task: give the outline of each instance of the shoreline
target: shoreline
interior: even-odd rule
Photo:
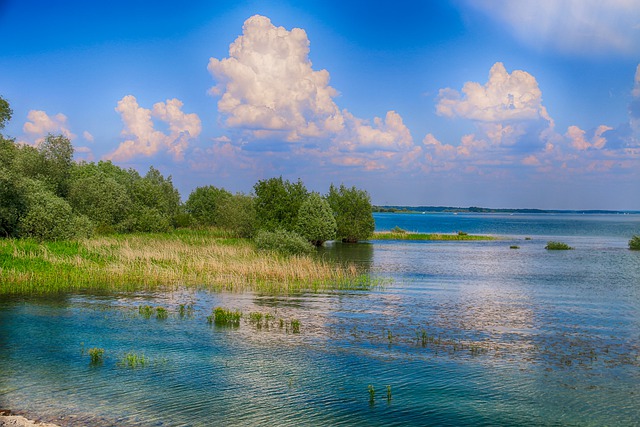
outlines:
[[[2,414],[0,417],[0,427],[61,427],[57,425],[50,423],[32,421],[20,415],[8,415]],[[9,411],[5,411],[9,414],[12,413]]]

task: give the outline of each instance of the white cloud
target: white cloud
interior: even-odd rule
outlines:
[[[496,62],[490,70],[488,82],[484,85],[474,82],[466,82],[462,89],[462,95],[455,90],[449,88],[440,90],[438,102],[436,110],[439,115],[450,117],[460,117],[480,122],[497,122],[531,120],[543,119],[550,120],[545,108],[542,104],[542,95],[535,78],[530,74],[524,71],[516,70],[509,74],[502,63]]]
[[[67,118],[64,114],[60,113],[50,117],[45,111],[37,110],[30,110],[27,116],[28,121],[23,126],[23,130],[27,135],[27,139],[32,143],[38,143],[44,140],[44,137],[48,134],[60,134],[72,140],[76,137],[70,130],[67,123]]]
[[[122,98],[115,109],[121,116],[124,126],[122,135],[126,138],[115,151],[105,157],[111,160],[125,161],[137,156],[151,156],[161,151],[167,151],[177,160],[182,160],[190,139],[197,138],[201,131],[201,121],[195,113],[185,114],[182,110],[183,103],[176,99],[169,100],[165,103],[160,102],[153,105],[153,111],[139,106],[134,96],[129,95]],[[169,128],[168,134],[155,129],[153,118],[165,122]]]
[[[375,118],[371,121],[356,117],[348,111],[340,109],[334,100],[338,92],[329,85],[330,76],[326,70],[314,70],[309,57],[309,41],[304,30],[297,28],[290,30],[274,26],[269,19],[263,16],[255,15],[245,21],[242,34],[229,46],[229,57],[221,59],[211,58],[207,67],[217,83],[210,91],[212,95],[219,96],[218,110],[224,117],[226,126],[240,131],[244,140],[248,142],[266,141],[272,145],[280,141],[296,145],[296,153],[302,153],[343,165],[359,165],[367,169],[382,168],[388,162],[402,158],[403,152],[413,149],[413,142],[410,132],[397,112],[389,110],[383,118]],[[329,156],[347,156],[334,161]]]
[[[576,126],[570,126],[565,135],[570,141],[573,148],[580,151],[586,150],[590,148],[594,148],[599,150],[605,147],[607,140],[602,136],[605,132],[614,129],[605,125],[600,125],[594,132],[593,138],[588,142],[585,137],[586,133],[585,131]]]
[[[341,112],[332,99],[338,92],[329,85],[329,74],[326,70],[314,71],[308,57],[309,41],[304,30],[297,28],[288,31],[282,27],[275,27],[267,17],[256,15],[245,21],[242,34],[229,47],[229,57],[221,60],[210,58],[208,69],[218,83],[210,93],[222,96],[218,103],[218,110],[225,115],[227,126],[261,130],[285,131],[288,141],[296,141],[305,136],[322,136],[340,131],[344,125]]]
[[[480,10],[490,18],[504,25],[513,35],[524,43],[539,49],[551,49],[564,53],[588,56],[611,53],[635,56],[640,52],[640,10],[637,0],[540,0],[534,1],[488,0],[465,0],[466,5]]]

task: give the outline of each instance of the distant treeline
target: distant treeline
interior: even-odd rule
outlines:
[[[498,208],[468,207],[467,208],[461,207],[429,206],[392,206],[386,205],[384,206],[373,206],[373,211],[381,213],[473,213],[508,213],[531,214],[553,213],[572,214],[640,214],[640,211],[599,210],[550,210],[523,208],[516,209]]]

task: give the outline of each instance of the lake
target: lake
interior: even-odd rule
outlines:
[[[77,294],[43,298],[3,298],[0,302],[0,407],[65,426],[356,425],[640,425],[640,252],[628,250],[628,240],[640,231],[640,215],[516,214],[375,214],[377,231],[398,227],[417,232],[491,234],[498,240],[458,242],[374,241],[352,245],[332,243],[321,250],[320,256],[357,262],[382,284],[373,291],[343,291],[285,296],[221,293],[187,290],[167,293]],[[218,305],[245,313],[239,327],[209,325],[207,318]],[[543,248],[549,240],[563,241],[576,249],[568,251],[548,251]],[[167,307],[168,317],[140,314],[139,306]],[[105,348],[104,361],[92,363],[87,351],[93,347]],[[144,355],[144,366],[129,367],[124,360],[127,354]],[[262,313],[263,319],[249,318],[249,313]]]

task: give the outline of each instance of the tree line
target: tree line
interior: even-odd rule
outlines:
[[[291,182],[280,177],[261,180],[255,184],[251,195],[235,193],[211,185],[195,188],[184,203],[170,176],[166,178],[152,166],[144,176],[133,169],[124,169],[109,161],[73,162],[74,149],[69,139],[61,135],[48,135],[36,146],[20,144],[0,133],[0,237],[20,238],[24,237],[42,240],[61,240],[86,237],[96,234],[143,232],[164,232],[183,227],[215,227],[228,230],[241,237],[253,237],[261,241],[285,240],[300,239],[317,247],[327,240],[338,239],[349,243],[368,238],[375,228],[369,194],[355,187],[331,186],[325,195],[308,191],[302,181]],[[11,118],[12,112],[7,101],[0,97],[0,131]]]

